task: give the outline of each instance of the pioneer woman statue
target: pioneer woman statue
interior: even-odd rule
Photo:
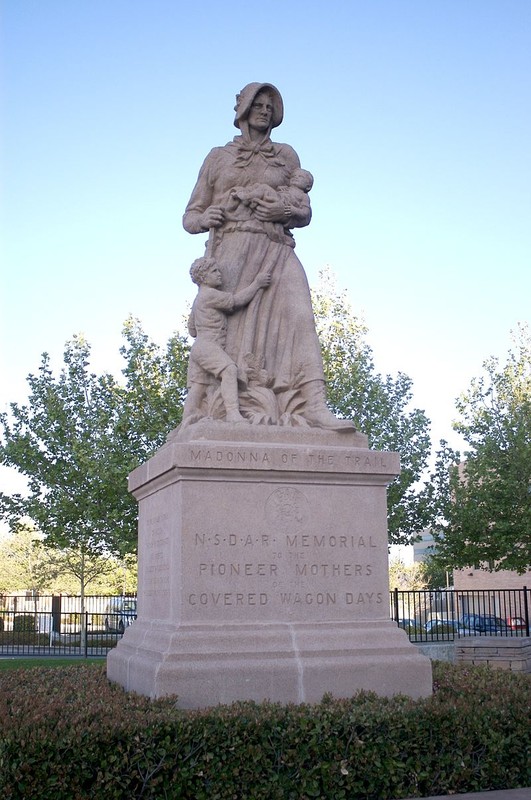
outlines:
[[[283,102],[279,91],[270,83],[250,83],[237,96],[235,124],[241,133],[225,146],[214,148],[206,157],[183,218],[184,229],[193,234],[209,232],[206,256],[215,258],[222,276],[222,290],[235,294],[248,286],[264,271],[271,275],[270,286],[264,291],[259,291],[247,306],[235,310],[227,319],[226,352],[238,368],[240,407],[243,417],[251,423],[309,426],[334,430],[353,430],[352,422],[337,419],[327,408],[322,360],[305,272],[295,253],[292,229],[307,226],[312,215],[309,202],[290,203],[290,193],[282,190],[291,185],[294,174],[300,169],[299,158],[291,146],[270,141],[271,130],[281,124],[283,117]],[[198,413],[223,420],[223,404],[215,400],[220,387],[211,376],[210,396]]]

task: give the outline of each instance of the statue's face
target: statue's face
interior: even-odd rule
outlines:
[[[265,132],[270,128],[273,110],[272,97],[268,92],[259,92],[254,99],[248,115],[248,123],[249,127],[261,132]]]
[[[203,283],[207,286],[214,288],[218,288],[222,283],[222,276],[219,268],[217,263],[213,263],[209,268],[204,276]]]

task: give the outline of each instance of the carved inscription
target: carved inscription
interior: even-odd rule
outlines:
[[[146,518],[146,527],[148,535],[146,541],[146,552],[144,558],[143,580],[144,596],[150,603],[156,602],[157,608],[167,601],[169,595],[170,581],[169,548],[169,536],[167,525],[170,515],[166,513],[159,513]]]
[[[212,563],[208,564],[202,562],[199,566],[199,574],[202,575],[235,577],[233,576],[260,577],[272,578],[277,577],[278,569],[278,564],[260,564],[248,563],[244,564],[236,563]]]
[[[384,471],[392,468],[387,453],[355,450],[342,450],[332,453],[311,448],[302,451],[276,448],[254,448],[226,446],[210,447],[194,445],[188,448],[187,457],[191,465],[215,467],[267,469],[280,468],[299,470],[324,471],[359,472]]]
[[[349,619],[361,612],[362,618],[383,604],[386,591],[382,589],[378,579],[380,558],[387,558],[385,544],[377,543],[373,534],[321,532],[320,528],[329,526],[331,520],[319,509],[313,508],[306,493],[296,486],[283,485],[271,491],[264,497],[261,508],[251,504],[248,532],[241,529],[247,525],[241,518],[228,513],[219,524],[209,518],[204,530],[195,530],[188,540],[190,557],[187,561],[187,590],[183,598],[192,619],[294,619],[305,619],[311,606],[316,619]]]
[[[368,576],[372,575],[372,564],[353,564],[349,563],[337,564],[330,564],[326,563],[316,564],[296,564],[295,566],[295,572],[296,576],[314,577],[318,576],[327,578],[332,577],[341,577]]]
[[[226,545],[230,547],[253,547],[254,545],[267,547],[271,541],[277,541],[267,534],[263,534],[254,537],[250,534],[233,534],[235,533],[225,534],[215,533],[211,535],[196,533],[194,536],[196,546],[201,545],[201,546],[212,545],[216,547]]]
[[[286,545],[289,547],[304,547],[314,547],[321,548],[325,547],[334,548],[376,548],[377,546],[373,541],[372,536],[365,537],[363,536],[355,537],[357,536],[313,534],[291,535],[286,535]]]
[[[253,593],[227,592],[223,593],[219,592],[203,592],[199,594],[195,593],[189,594],[189,602],[191,606],[199,605],[204,606],[212,605],[215,606],[247,606],[266,605],[268,602],[268,596],[264,593]]]
[[[211,466],[216,463],[219,464],[242,465],[266,465],[270,464],[272,460],[270,455],[265,451],[261,452],[249,450],[218,449],[202,448],[190,448],[190,459],[192,463],[199,463]]]

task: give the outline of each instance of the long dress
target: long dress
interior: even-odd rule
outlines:
[[[231,192],[238,187],[248,188],[265,184],[275,190],[288,185],[291,173],[300,167],[298,156],[289,145],[272,143],[269,139],[260,145],[253,146],[239,135],[232,142],[211,151],[204,162],[183,218],[184,228],[191,233],[205,232],[199,221],[200,215],[211,205],[221,206],[225,212],[225,224],[210,232],[207,254],[215,256],[223,277],[223,290],[235,292],[248,286],[263,269],[271,272],[271,285],[265,290],[259,290],[249,305],[229,316],[226,349],[243,374],[247,371],[256,378],[256,370],[249,372],[249,364],[259,365],[262,375],[267,374],[266,384],[274,392],[278,406],[278,417],[284,424],[298,424],[288,421],[298,415],[304,416],[304,403],[300,389],[311,381],[324,381],[321,352],[316,333],[308,283],[304,270],[294,251],[294,241],[289,228],[307,226],[311,216],[309,202],[305,209],[293,209],[293,216],[280,223],[264,223],[257,219],[251,207],[235,200]]]

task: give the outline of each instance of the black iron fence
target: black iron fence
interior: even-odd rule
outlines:
[[[411,591],[400,591],[396,589],[391,592],[391,618],[407,631],[411,641],[424,642],[453,639],[466,636],[530,636],[530,617],[531,591],[524,586],[520,589],[458,590],[450,589],[438,591],[419,590]]]
[[[43,596],[27,593],[23,595],[0,595],[0,656],[54,655],[87,656],[105,656],[110,649],[114,647],[126,628],[136,619],[136,596],[86,596],[82,602],[81,597],[61,596]]]
[[[85,656],[104,656],[115,646],[127,627],[136,620],[136,596],[86,596],[82,605],[80,596],[41,596],[27,593],[23,595],[0,595],[0,656],[58,655]],[[450,641],[463,636],[530,636],[531,591],[524,586],[520,589],[459,591],[451,589],[440,591],[419,590],[411,591],[390,591],[390,616],[400,627],[404,628],[413,642]]]

